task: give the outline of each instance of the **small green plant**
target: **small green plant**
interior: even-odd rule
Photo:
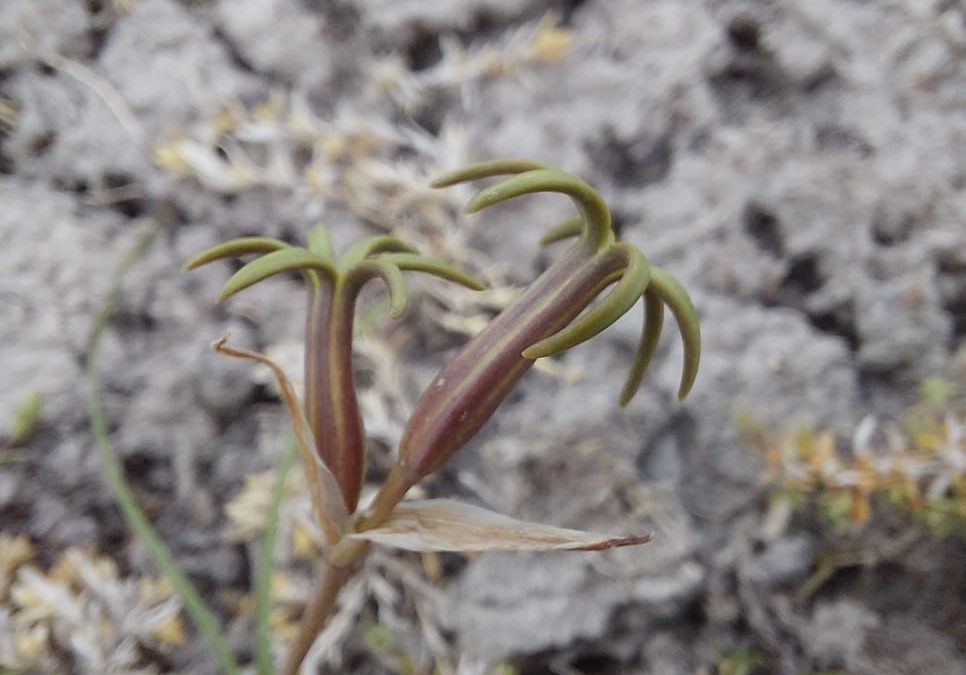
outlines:
[[[768,663],[767,655],[760,650],[753,647],[744,646],[722,651],[717,660],[717,675],[752,675],[759,672],[764,672],[764,668]]]
[[[40,392],[32,392],[25,397],[17,408],[8,433],[0,435],[0,467],[22,461],[27,457],[26,453],[21,450],[28,442],[34,434],[39,426],[43,404],[43,398]]]
[[[738,426],[750,443],[762,450],[769,467],[767,479],[776,484],[779,497],[799,506],[813,503],[821,517],[836,533],[863,526],[874,516],[874,506],[894,505],[920,518],[935,536],[941,537],[966,533],[966,475],[963,470],[966,445],[963,429],[966,418],[966,393],[953,383],[940,378],[929,378],[921,384],[919,401],[908,408],[899,420],[891,421],[867,417],[858,424],[849,443],[841,443],[829,429],[817,433],[807,427],[777,438],[748,415],[739,416]]]
[[[394,634],[390,628],[373,621],[364,621],[361,626],[361,630],[364,642],[368,651],[393,671],[402,675],[417,675],[421,672],[403,646],[398,643]]]
[[[39,423],[43,402],[43,398],[40,392],[31,392],[21,403],[17,410],[10,435],[11,442],[15,446],[23,444],[35,431]]]
[[[403,432],[397,462],[369,505],[358,508],[366,461],[365,432],[356,397],[351,361],[355,304],[360,290],[370,279],[382,279],[389,291],[390,315],[401,316],[408,302],[402,272],[421,271],[470,288],[481,288],[473,278],[442,262],[421,255],[395,237],[381,236],[360,241],[337,258],[324,226],[313,229],[304,248],[261,236],[237,239],[212,248],[186,263],[188,271],[224,258],[257,255],[230,278],[220,293],[220,301],[269,277],[285,272],[300,271],[309,289],[305,353],[305,392],[303,404],[281,368],[264,355],[231,346],[224,337],[213,345],[221,353],[258,362],[272,369],[293,422],[296,446],[280,465],[256,575],[257,632],[254,657],[259,675],[275,673],[268,622],[272,545],[284,480],[295,452],[301,461],[314,513],[327,540],[320,578],[280,672],[294,675],[333,609],[337,596],[373,542],[414,551],[597,550],[649,542],[650,534],[617,537],[524,522],[463,503],[442,499],[402,501],[412,486],[437,471],[480,430],[536,359],[562,352],[602,332],[643,298],[645,319],[636,355],[619,399],[625,406],[637,391],[657,346],[667,306],[676,318],[684,345],[684,365],[678,396],[685,397],[695,381],[700,355],[698,316],[685,290],[665,271],[650,264],[637,248],[614,239],[609,208],[594,189],[577,177],[529,160],[499,160],[476,164],[436,180],[434,187],[499,176],[511,176],[477,192],[465,208],[469,214],[526,193],[553,192],[570,196],[579,213],[547,232],[545,245],[575,236],[576,242],[442,369],[421,397]],[[113,488],[128,518],[167,574],[172,577],[189,613],[216,649],[224,672],[238,672],[238,666],[219,634],[215,620],[177,568],[129,494],[110,451],[97,397],[93,398],[92,416]],[[369,630],[370,646],[386,645],[382,636]],[[97,390],[96,366],[92,366],[92,382]]]

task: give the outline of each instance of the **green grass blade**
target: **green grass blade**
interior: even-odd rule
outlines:
[[[287,479],[297,456],[298,448],[297,443],[293,441],[286,450],[278,465],[263,536],[260,543],[256,570],[255,589],[256,596],[255,661],[258,675],[273,675],[274,669],[271,636],[271,582],[275,564],[274,551],[278,532],[280,509],[286,490]]]
[[[223,636],[218,619],[205,603],[198,591],[179,566],[139,505],[125,477],[110,438],[100,395],[101,383],[99,364],[99,350],[101,338],[106,327],[122,282],[127,273],[147,250],[161,230],[159,225],[143,235],[134,248],[126,257],[115,274],[110,291],[97,317],[89,344],[87,373],[90,389],[88,400],[89,421],[106,482],[128,525],[145,547],[162,573],[170,580],[188,615],[209,643],[222,672],[226,675],[240,675],[241,671]]]

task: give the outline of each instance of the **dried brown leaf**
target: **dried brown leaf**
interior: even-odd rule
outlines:
[[[294,389],[281,367],[267,357],[256,352],[228,346],[226,336],[215,342],[213,346],[216,351],[233,357],[253,360],[268,367],[277,379],[282,398],[289,410],[315,513],[324,531],[328,543],[335,544],[342,538],[349,515],[336,479],[329,468],[321,461],[316,452],[316,444],[311,430],[305,417],[302,406]]]
[[[348,535],[354,538],[412,551],[448,551],[469,552],[507,550],[545,551],[552,550],[600,550],[646,543],[652,538],[652,534],[614,537],[595,533],[521,521],[495,512],[453,500],[431,499],[404,502],[397,506],[389,520],[379,527]]]

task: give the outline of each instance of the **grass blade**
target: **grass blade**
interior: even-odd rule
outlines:
[[[202,598],[197,589],[181,569],[139,505],[125,477],[110,438],[100,395],[101,383],[99,364],[99,350],[101,338],[106,327],[125,275],[148,249],[163,227],[159,225],[152,228],[141,237],[133,249],[125,258],[115,274],[109,293],[96,319],[89,344],[86,373],[90,389],[88,400],[89,421],[106,482],[128,525],[145,547],[162,573],[170,580],[188,615],[209,644],[224,675],[240,675],[240,669],[228,645],[224,640],[218,619]]]
[[[271,583],[275,561],[274,552],[278,531],[281,504],[284,498],[288,477],[298,453],[297,442],[292,441],[279,462],[273,487],[270,506],[266,519],[265,530],[260,543],[255,582],[256,608],[255,662],[258,675],[273,675],[274,671],[271,637]]]

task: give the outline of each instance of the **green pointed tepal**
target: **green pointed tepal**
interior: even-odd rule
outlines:
[[[233,275],[226,283],[219,295],[218,300],[223,301],[229,297],[265,279],[284,272],[299,271],[308,271],[320,273],[329,280],[335,280],[337,276],[336,268],[323,258],[306,249],[293,247],[289,247],[268,253],[244,266]]]
[[[297,271],[303,273],[311,288],[306,328],[305,382],[305,408],[319,456],[336,477],[349,513],[356,509],[365,466],[365,434],[356,396],[351,359],[355,303],[361,289],[368,281],[378,278],[386,284],[390,298],[390,316],[401,317],[409,301],[402,272],[416,270],[477,290],[483,286],[470,276],[443,262],[418,254],[414,248],[392,236],[377,236],[355,243],[337,260],[326,227],[318,226],[309,233],[305,249],[271,238],[247,237],[227,242],[203,252],[186,263],[185,270],[191,270],[216,260],[247,255],[259,255],[229,278],[219,294],[219,302],[276,274]]]
[[[209,249],[187,261],[183,267],[183,271],[191,271],[199,267],[214,261],[250,254],[263,254],[284,249],[289,247],[288,243],[276,239],[260,237],[245,237],[223,243]]]

